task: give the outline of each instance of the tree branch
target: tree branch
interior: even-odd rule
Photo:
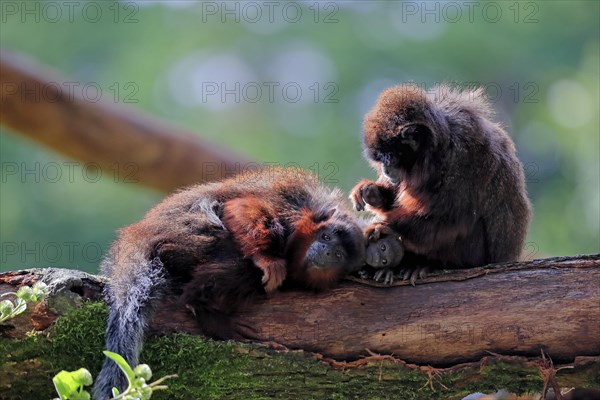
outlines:
[[[454,271],[429,277],[413,287],[404,282],[390,288],[353,278],[335,289],[321,293],[294,291],[277,294],[259,304],[253,304],[239,316],[238,322],[256,329],[255,338],[260,341],[273,341],[288,347],[320,353],[338,359],[351,360],[367,354],[367,349],[380,354],[392,354],[408,362],[441,366],[477,360],[491,352],[507,355],[539,356],[541,348],[557,362],[571,361],[577,356],[600,356],[600,254],[582,256],[553,258]],[[173,330],[168,325],[179,315],[177,329],[198,333],[197,324],[174,305],[167,305],[154,320],[154,328],[161,332]]]
[[[253,328],[256,341],[276,343],[292,349],[301,349],[339,360],[355,360],[372,352],[380,354],[389,354],[411,363],[441,367],[476,361],[491,354],[538,357],[541,350],[558,363],[572,362],[576,357],[600,355],[600,254],[543,259],[527,262],[503,264],[439,274],[426,278],[414,287],[402,283],[392,287],[381,287],[353,278],[334,289],[320,293],[293,291],[276,293],[270,298],[249,305],[236,319],[239,323]],[[77,271],[48,269],[0,274],[0,293],[15,290],[14,285],[31,284],[41,277],[57,292],[62,292],[72,299],[79,292],[86,298],[99,298],[103,282]],[[151,324],[152,334],[178,331],[200,334],[199,327],[193,316],[172,297],[162,302]],[[58,300],[49,298],[50,310],[36,310],[32,317],[37,329],[51,324],[52,313],[60,314],[53,305],[69,303],[64,299]],[[30,323],[14,328],[11,335],[32,330]]]
[[[226,150],[206,141],[194,134],[129,107],[113,104],[107,101],[90,102],[75,91],[69,92],[67,83],[73,85],[73,80],[68,80],[37,65],[24,57],[2,50],[0,54],[0,124],[68,157],[86,162],[95,163],[104,170],[112,171],[116,168],[130,180],[167,192],[192,184],[210,181],[233,175],[250,162],[247,158]]]

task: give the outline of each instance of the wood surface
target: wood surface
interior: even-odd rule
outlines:
[[[404,281],[389,287],[354,278],[329,291],[317,294],[304,291],[279,292],[267,299],[251,305],[237,318],[238,322],[253,328],[256,340],[276,342],[290,348],[315,352],[338,359],[352,360],[367,354],[367,350],[382,354],[392,354],[408,362],[441,366],[477,360],[491,352],[507,355],[539,356],[542,349],[557,362],[570,362],[577,356],[600,356],[600,254],[582,256],[553,258],[464,270],[459,270],[428,277],[414,287]],[[153,321],[154,332],[170,332],[174,330],[199,333],[196,321],[173,304],[164,304]]]

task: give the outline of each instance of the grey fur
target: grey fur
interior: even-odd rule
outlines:
[[[226,229],[221,220],[220,217],[222,213],[223,203],[216,200],[212,200],[207,198],[203,198],[192,204],[189,211],[195,213],[201,213],[205,215],[207,220],[213,225],[222,229]]]
[[[143,260],[145,273],[133,275],[127,293],[120,292],[126,296],[119,295],[109,284],[106,290],[105,296],[110,309],[107,325],[106,349],[119,354],[133,367],[137,365],[143,337],[147,322],[156,302],[163,295],[167,283],[164,272],[162,262],[156,258],[149,261]],[[126,387],[126,378],[115,362],[106,357],[101,371],[94,386],[94,400],[104,400],[112,398],[111,392],[113,387],[117,387],[121,393]],[[105,264],[112,261],[106,260]]]

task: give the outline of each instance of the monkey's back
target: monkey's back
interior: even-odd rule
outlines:
[[[339,190],[326,188],[314,174],[297,168],[280,168],[276,167],[242,173],[223,181],[192,186],[181,190],[169,196],[150,210],[141,221],[119,230],[119,238],[113,245],[102,267],[104,273],[112,278],[114,291],[124,293],[130,286],[129,282],[139,275],[147,272],[147,260],[158,258],[169,273],[188,279],[194,270],[220,259],[230,264],[247,265],[249,260],[243,260],[230,234],[223,225],[220,214],[223,203],[231,199],[249,197],[263,198],[270,203],[286,229],[303,207],[309,207],[316,210],[338,208],[346,202]]]
[[[466,260],[470,266],[499,262],[517,260],[523,249],[531,216],[531,205],[526,192],[525,179],[522,165],[517,156],[513,141],[500,125],[490,120],[492,112],[482,90],[468,91],[456,91],[442,86],[429,95],[430,99],[447,119],[449,136],[446,140],[452,145],[451,157],[445,161],[446,179],[452,183],[443,187],[441,195],[447,205],[449,215],[454,212],[451,208],[458,210],[454,217],[460,219],[471,220],[472,230],[457,243],[457,255],[458,261]]]

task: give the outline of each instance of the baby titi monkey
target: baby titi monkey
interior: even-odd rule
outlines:
[[[427,92],[412,83],[387,89],[380,96],[375,106],[366,116],[364,122],[364,154],[379,176],[378,181],[362,180],[354,188],[350,197],[358,211],[367,207],[382,220],[366,229],[368,240],[367,263],[378,269],[375,278],[390,283],[394,280],[393,268],[401,266],[400,275],[412,283],[425,272],[425,267],[466,268],[518,259],[523,248],[531,216],[531,206],[526,193],[523,168],[516,155],[514,143],[500,125],[491,120],[492,112],[483,90],[458,90],[440,84]]]

